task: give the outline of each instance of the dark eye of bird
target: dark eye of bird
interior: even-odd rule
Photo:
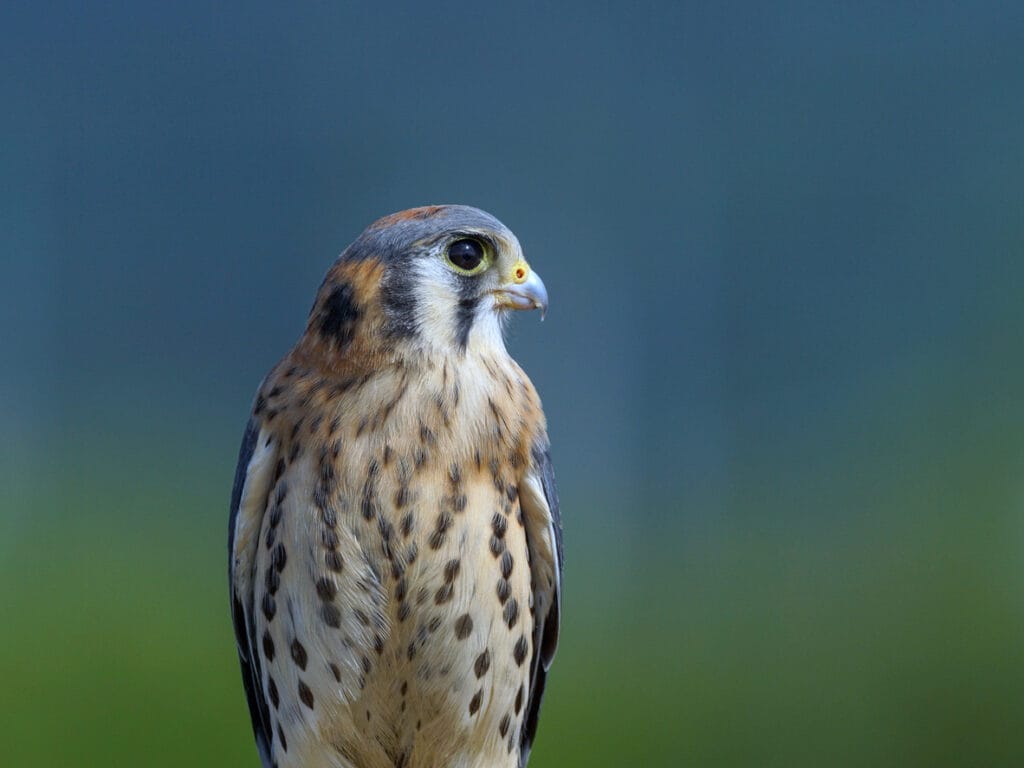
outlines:
[[[448,251],[448,258],[451,263],[462,270],[471,271],[477,268],[484,258],[484,251],[482,246],[478,241],[471,239],[460,239],[450,245]]]

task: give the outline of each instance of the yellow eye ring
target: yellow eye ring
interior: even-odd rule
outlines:
[[[482,242],[473,238],[460,238],[450,243],[446,250],[445,257],[447,262],[457,273],[467,276],[477,275],[486,270],[490,262],[488,251]]]

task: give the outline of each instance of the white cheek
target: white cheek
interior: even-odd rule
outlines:
[[[443,269],[441,265],[425,260],[417,265],[416,313],[421,336],[424,341],[446,345],[455,343],[455,320],[453,316],[453,310],[458,301],[457,291],[449,283],[445,274],[438,274],[438,268]]]
[[[416,265],[416,312],[421,342],[442,348],[447,352],[460,348],[458,336],[458,304],[460,297],[456,280],[446,267],[437,260],[426,259]],[[468,340],[468,349],[476,351],[492,351],[504,348],[501,317],[494,307],[492,298],[485,294],[480,298]]]

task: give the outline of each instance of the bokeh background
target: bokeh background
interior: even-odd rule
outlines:
[[[367,223],[387,212],[429,202],[467,202],[490,210],[516,231],[553,296],[547,321],[517,317],[509,346],[537,383],[548,410],[566,526],[565,627],[531,766],[1006,766],[1024,763],[1024,5],[1017,3],[522,3],[513,11],[479,3],[286,4],[116,3],[5,3],[0,10],[0,628],[0,738],[5,766],[255,766],[257,761],[236,663],[225,587],[227,506],[238,443],[257,381],[296,338],[324,269]]]

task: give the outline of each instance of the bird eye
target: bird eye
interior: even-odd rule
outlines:
[[[476,274],[484,263],[485,255],[484,247],[478,240],[465,238],[454,241],[447,249],[447,260],[458,272],[465,274]]]

